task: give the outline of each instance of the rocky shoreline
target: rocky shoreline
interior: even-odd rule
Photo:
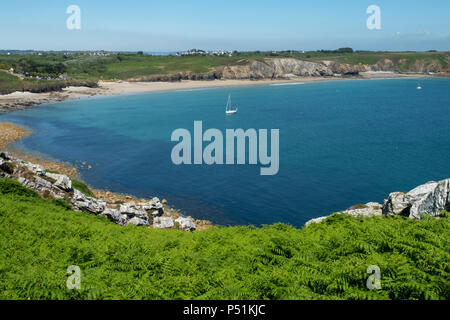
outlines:
[[[208,221],[202,220],[196,220],[191,217],[185,217],[165,206],[165,200],[161,201],[157,197],[147,200],[140,200],[134,199],[127,202],[119,201],[113,202],[87,195],[73,187],[73,180],[66,175],[47,171],[44,167],[12,156],[3,151],[0,155],[0,178],[9,178],[17,181],[24,186],[37,192],[41,197],[49,199],[58,199],[70,205],[73,210],[87,212],[104,217],[117,224],[124,226],[130,225],[151,227],[161,229],[179,229],[185,231],[194,231],[200,229],[204,229],[211,225]]]

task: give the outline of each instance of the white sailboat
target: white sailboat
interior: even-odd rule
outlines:
[[[417,87],[417,90],[421,90],[422,89],[422,85],[421,87],[420,82]]]
[[[228,115],[237,113],[238,109],[237,108],[233,109],[231,103],[231,95],[228,96],[228,101],[226,107],[226,114]]]

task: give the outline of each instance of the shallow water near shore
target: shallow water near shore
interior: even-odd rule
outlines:
[[[153,196],[168,199],[170,204],[197,219],[207,219],[217,224],[252,224],[256,225],[285,222],[299,227],[310,219],[345,209],[354,204],[372,201],[382,202],[391,191],[405,191],[431,180],[439,180],[450,177],[450,79],[446,78],[429,79],[398,79],[315,82],[298,85],[240,87],[152,93],[105,97],[65,102],[2,115],[0,119],[27,126],[36,132],[22,140],[17,147],[42,153],[78,166],[84,161],[93,167],[89,170],[86,165],[79,168],[83,179],[95,188],[127,193],[146,198]],[[276,176],[259,176],[260,165],[174,165],[171,160],[171,150],[176,143],[170,141],[173,130],[184,127],[193,133],[194,120],[203,120],[203,129],[216,128],[225,133],[225,129],[280,129],[280,170]],[[239,111],[236,115],[226,116],[224,110],[229,92]],[[415,89],[420,81],[423,90]]]

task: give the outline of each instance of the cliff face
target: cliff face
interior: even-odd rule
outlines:
[[[224,79],[250,79],[273,78],[283,78],[291,76],[333,76],[334,74],[345,75],[355,75],[360,72],[373,70],[369,65],[352,65],[343,63],[339,63],[331,61],[313,62],[300,60],[292,58],[268,58],[263,61],[251,61],[249,64],[240,66],[228,66],[223,68],[222,75]]]
[[[227,66],[215,69],[215,74],[221,74],[221,78],[226,79],[265,79],[284,78],[294,76],[329,76],[338,75],[342,76],[357,75],[361,72],[374,71],[406,72],[421,73],[449,73],[450,55],[445,57],[448,65],[444,67],[438,59],[418,59],[413,63],[409,63],[405,60],[393,61],[389,59],[380,59],[377,63],[372,65],[364,64],[355,64],[341,63],[333,61],[327,61],[315,62],[305,61],[293,58],[268,58],[261,60],[250,60],[246,65]]]
[[[189,71],[185,71],[171,74],[142,76],[138,78],[128,79],[128,81],[165,81],[198,80],[233,79],[279,79],[297,76],[305,77],[328,76],[352,76],[357,75],[361,72],[376,71],[404,72],[423,73],[449,73],[450,55],[446,55],[443,62],[437,59],[418,59],[411,62],[404,59],[395,60],[395,61],[385,58],[381,59],[374,64],[352,64],[333,61],[324,61],[314,62],[301,60],[294,58],[271,58],[253,59],[246,61],[240,61],[240,64],[222,66],[213,68],[208,72],[199,74]]]
[[[269,58],[262,61],[250,61],[248,64],[239,66],[227,66],[222,69],[222,75],[223,79],[247,79],[282,78],[292,76],[333,76],[333,71],[326,64],[299,60],[291,58],[277,58],[269,59]]]
[[[377,71],[407,72],[422,73],[430,73],[449,72],[448,67],[443,67],[439,61],[435,59],[418,59],[409,64],[405,59],[401,59],[396,63],[389,59],[380,59],[375,65],[371,66],[372,70]],[[448,62],[449,56],[447,56],[447,64]]]

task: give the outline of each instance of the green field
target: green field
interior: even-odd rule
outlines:
[[[190,233],[174,230],[159,230],[142,227],[122,227],[109,222],[104,218],[85,213],[67,210],[65,204],[41,199],[33,192],[10,180],[0,178],[0,299],[446,299],[450,299],[450,221],[448,217],[421,221],[398,217],[383,217],[360,219],[338,214],[321,223],[298,229],[282,224],[278,224],[257,228],[249,226],[233,227],[214,227],[205,231]],[[67,267],[75,264],[81,268],[81,290],[70,290],[66,288]],[[367,269],[370,265],[378,265],[381,270],[381,290],[366,289]]]

